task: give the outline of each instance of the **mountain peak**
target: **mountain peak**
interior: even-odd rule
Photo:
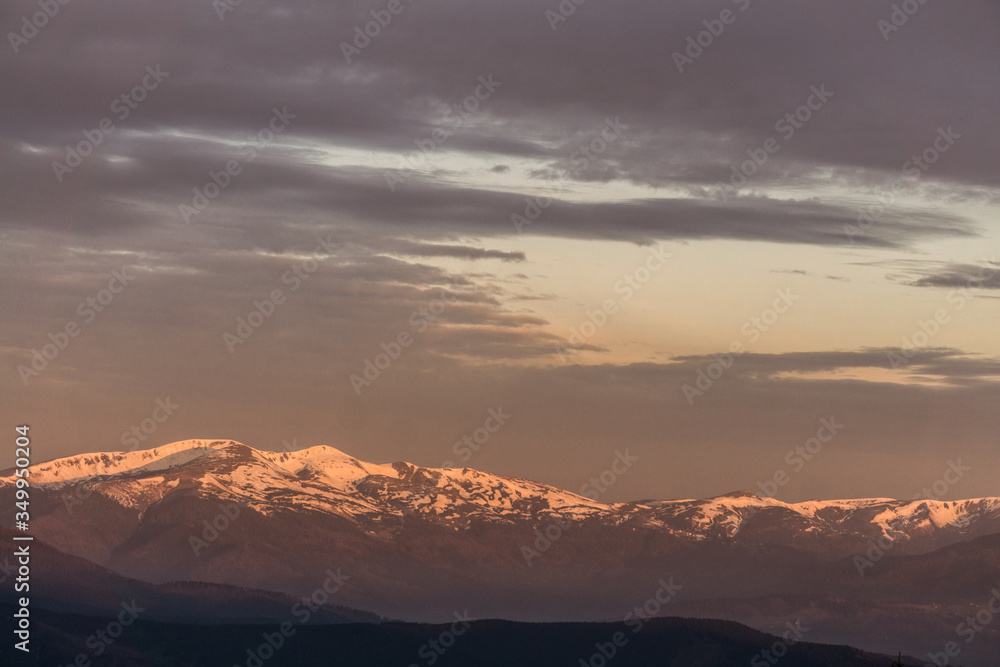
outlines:
[[[945,530],[945,540],[977,516],[1000,521],[1000,498],[952,502],[875,499],[836,500],[787,503],[745,489],[708,499],[654,500],[623,504],[605,503],[541,483],[464,468],[428,468],[405,462],[378,464],[363,461],[333,447],[321,445],[290,452],[260,450],[233,440],[191,439],[141,451],[82,454],[37,464],[31,470],[33,485],[56,491],[84,483],[97,493],[141,511],[176,491],[238,502],[267,515],[287,511],[312,511],[357,520],[391,522],[411,513],[453,527],[481,521],[518,521],[543,522],[556,516],[585,521],[636,520],[668,528],[676,535],[702,540],[708,534],[736,535],[748,521],[762,512],[778,521],[793,521],[799,530],[815,533],[850,531],[853,520],[882,532],[904,528],[925,531]],[[0,472],[0,487],[14,483],[13,470]]]
[[[760,500],[762,499],[750,490],[740,490],[738,491],[734,491],[717,497],[720,498],[747,498]]]
[[[176,467],[227,449],[238,448],[252,449],[233,440],[186,440],[146,450],[99,452],[76,455],[48,461],[33,465],[31,471],[33,484],[47,484],[64,485],[92,478],[130,473],[141,474]]]

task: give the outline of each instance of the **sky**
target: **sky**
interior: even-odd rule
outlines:
[[[1,7],[3,120],[0,124],[0,349],[4,423],[31,425],[35,462],[83,452],[146,448],[190,438],[232,439],[270,451],[329,444],[363,460],[475,468],[581,490],[597,478],[601,501],[707,497],[745,489],[791,502],[814,498],[1000,496],[1000,337],[1000,187],[1000,7],[993,2],[779,1],[434,0],[149,2],[136,0],[58,5],[17,0]]]

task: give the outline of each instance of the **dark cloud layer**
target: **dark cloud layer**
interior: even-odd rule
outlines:
[[[508,198],[441,186],[425,192],[434,199],[417,206],[422,186],[394,195],[298,158],[312,145],[411,152],[441,124],[444,110],[474,94],[480,77],[493,75],[501,85],[466,122],[448,126],[447,150],[541,160],[570,179],[617,178],[662,186],[714,187],[776,131],[775,122],[804,104],[813,86],[825,85],[834,94],[749,183],[754,186],[839,180],[847,184],[859,169],[891,177],[935,139],[938,127],[953,127],[962,137],[957,148],[942,156],[929,175],[968,186],[997,184],[999,90],[991,70],[999,55],[1000,9],[988,2],[928,7],[886,42],[875,23],[891,13],[891,3],[750,2],[588,3],[553,31],[544,13],[557,7],[543,2],[461,3],[433,0],[409,5],[348,65],[341,48],[380,6],[376,4],[244,3],[220,20],[209,3],[110,2],[86,9],[67,6],[0,68],[0,83],[9,91],[2,132],[5,217],[14,225],[52,227],[87,232],[123,225],[157,225],[255,132],[266,126],[273,107],[287,108],[296,116],[287,136],[300,150],[275,146],[234,187],[242,196],[228,196],[233,211],[205,214],[237,220],[252,213],[264,196],[289,217],[316,215],[318,207],[334,218],[392,210],[410,225],[428,226],[460,215],[481,234],[510,234]],[[601,237],[594,224],[619,238],[730,236],[833,244],[837,233],[815,229],[855,213],[781,206],[773,234],[760,227],[754,211],[742,214],[710,202],[666,202],[609,208],[581,205],[529,233]],[[964,221],[902,211],[877,244],[904,244],[927,234],[970,233]],[[57,184],[50,164],[108,116],[117,128],[79,169]],[[629,125],[623,137],[585,170],[566,169],[570,154],[592,139],[608,116]],[[736,21],[681,74],[672,56],[724,9],[735,11]],[[170,73],[123,121],[112,110],[113,101],[142,81],[147,64]],[[6,7],[3,24],[13,26],[36,5],[22,1]],[[780,232],[788,214],[802,219],[802,233]]]
[[[927,275],[910,283],[916,286],[929,287],[964,288],[972,290],[981,289],[1000,289],[1000,264],[986,260],[982,265],[953,264],[944,267],[941,272]]]

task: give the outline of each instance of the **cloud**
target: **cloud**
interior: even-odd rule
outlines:
[[[525,262],[525,253],[517,251],[510,252],[456,245],[434,244],[412,242],[400,239],[393,239],[382,244],[382,250],[417,257],[448,257],[471,260],[488,259],[499,259],[506,262]]]
[[[554,31],[544,15],[556,2],[415,1],[348,63],[341,48],[371,17],[372,4],[244,1],[221,20],[210,2],[110,0],[91,7],[69,3],[17,52],[0,61],[0,86],[5,92],[0,169],[0,308],[6,315],[2,383],[11,413],[32,421],[52,456],[118,446],[120,434],[146,416],[155,397],[168,394],[183,406],[156,438],[226,437],[263,445],[291,438],[339,446],[363,458],[441,463],[453,441],[500,402],[513,408],[514,421],[475,464],[508,474],[529,474],[571,488],[594,473],[593,464],[625,442],[643,452],[645,471],[620,488],[634,497],[709,495],[746,487],[779,465],[788,447],[809,437],[815,418],[830,413],[850,419],[841,453],[830,451],[834,495],[905,493],[955,448],[995,472],[996,361],[950,349],[926,349],[891,379],[884,349],[743,355],[703,400],[689,407],[680,389],[711,356],[679,356],[664,364],[615,364],[615,347],[590,346],[610,361],[595,367],[562,363],[550,323],[586,280],[542,283],[534,267],[512,275],[544,242],[511,249],[511,239],[534,237],[593,241],[728,240],[885,256],[935,241],[965,242],[988,235],[973,204],[997,204],[1000,91],[991,83],[1000,54],[1000,7],[988,1],[924,5],[919,16],[885,41],[875,23],[891,14],[892,1],[782,0],[747,4],[631,0],[585,3]],[[123,266],[138,276],[27,388],[18,379],[18,369]],[[905,186],[869,233],[846,238],[859,216],[946,127],[961,136]],[[899,285],[958,288],[979,276],[971,264],[927,259],[890,267]],[[673,57],[725,6],[738,20],[681,73]],[[415,341],[359,397],[348,378],[407,331]],[[277,288],[288,297],[231,355],[222,338]],[[815,85],[834,93],[791,137],[776,125],[804,104]],[[724,184],[771,137],[780,145],[735,194]],[[328,237],[338,248],[300,282],[284,281]],[[519,234],[510,220],[542,192],[553,199]],[[23,0],[0,7],[3,25],[17,26],[38,4]],[[886,489],[872,472],[900,459],[917,461]],[[170,74],[140,101],[132,100],[150,65]],[[259,141],[276,108],[295,117],[264,146]],[[220,191],[187,222],[180,210],[215,183]],[[87,152],[60,182],[52,164]],[[612,142],[600,135],[609,119],[628,127]],[[548,256],[542,270],[553,274],[563,266]],[[498,82],[484,99],[482,77]],[[231,160],[240,168],[220,187]],[[796,257],[782,265],[818,266]],[[453,267],[475,261],[475,274]],[[996,289],[995,275],[976,286]],[[114,131],[96,133],[107,118]]]
[[[950,264],[942,268],[940,272],[927,274],[907,284],[920,287],[960,288],[977,289],[1000,289],[1000,263],[993,261],[986,261],[983,265],[960,264]]]
[[[909,286],[937,288],[952,288],[969,290],[992,289],[1000,289],[1000,265],[994,257],[988,258],[982,256],[977,264],[942,261],[934,259],[897,259],[858,263],[865,266],[885,267],[892,271],[886,276],[890,281]]]
[[[617,204],[567,203],[526,233],[594,238],[734,238],[829,245],[856,212],[844,204],[808,205],[798,201],[722,204],[707,193],[775,131],[776,122],[803,104],[812,86],[823,84],[835,95],[751,180],[751,187],[819,185],[833,180],[848,186],[855,173],[891,178],[945,126],[953,126],[963,139],[923,177],[964,187],[995,187],[1000,172],[992,148],[1000,138],[993,119],[1000,103],[994,90],[974,84],[988,77],[997,56],[997,7],[985,2],[935,9],[886,45],[874,25],[892,7],[852,2],[849,11],[816,1],[753,5],[686,71],[679,74],[672,57],[709,17],[702,5],[631,0],[624,5],[582,7],[567,24],[552,32],[542,6],[522,0],[473,9],[449,0],[431,0],[400,15],[349,65],[338,46],[371,16],[352,5],[322,6],[300,0],[275,8],[246,2],[220,22],[210,6],[191,1],[144,7],[141,20],[128,3],[109,1],[86,15],[67,8],[0,70],[0,86],[12,91],[0,136],[3,222],[17,228],[36,227],[82,233],[171,225],[181,204],[268,122],[273,109],[286,107],[296,116],[291,125],[197,222],[253,228],[265,216],[349,218],[404,224],[431,237],[446,229],[471,229],[477,234],[510,233],[503,221],[518,207],[518,196],[442,184],[434,169],[407,177],[407,194],[391,196],[384,186],[384,172],[399,168],[397,159],[362,178],[366,154],[408,155],[436,129],[448,132],[433,153],[485,158],[484,172],[510,175],[519,159],[578,182],[623,182],[704,193],[691,200],[643,198]],[[905,208],[894,213],[877,238],[860,238],[870,246],[902,247],[924,238],[974,234],[972,224],[958,217]],[[571,154],[594,139],[607,117],[620,118],[630,129],[586,170],[571,169]],[[51,166],[109,116],[116,127],[82,164],[58,184]],[[170,76],[122,119],[111,105],[142,81],[145,66],[160,64]],[[493,75],[500,85],[472,114],[446,114],[476,92],[480,77]],[[947,52],[950,76],[915,79],[909,72],[939,70],[941,55],[924,47],[931,40]],[[849,57],[839,56],[844,43],[852,44]]]
[[[892,370],[890,354],[900,355],[900,348],[870,348],[854,351],[793,352],[778,354],[761,354],[747,353],[739,356],[731,371],[731,375],[758,380],[768,380],[783,377],[806,376],[813,374],[862,369]],[[954,384],[975,380],[994,382],[1000,381],[1000,359],[968,354],[955,348],[920,348],[908,365],[901,372],[907,376],[933,377]],[[688,355],[675,357],[672,370],[692,374],[697,369],[717,362],[717,355]],[[879,383],[881,379],[875,378],[872,382]]]
[[[813,277],[820,277],[824,279],[844,282],[848,282],[850,279],[842,276],[828,275],[824,275],[820,276],[817,274],[806,271],[802,269],[772,269],[770,273],[798,275]]]

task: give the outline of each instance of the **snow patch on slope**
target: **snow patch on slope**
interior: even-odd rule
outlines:
[[[224,447],[235,443],[231,441],[216,441],[188,440],[149,450],[87,454],[56,459],[30,466],[31,484],[60,486],[97,477],[136,472],[159,471],[183,465],[195,459],[211,454]]]
[[[382,475],[394,478],[398,476],[396,468],[389,464],[374,464],[361,461],[329,446],[316,446],[294,452],[282,453],[261,451],[257,453],[265,460],[293,475],[298,475],[304,470],[314,471],[324,482],[336,488],[344,490],[352,489],[356,482],[371,475]]]
[[[557,514],[572,520],[594,519],[616,524],[635,519],[699,542],[710,537],[733,539],[758,516],[773,518],[795,533],[812,534],[827,531],[853,533],[875,526],[888,535],[901,531],[922,533],[959,530],[955,525],[971,518],[1000,519],[1000,498],[957,501],[903,501],[884,498],[835,500],[789,503],[743,491],[708,499],[657,500],[610,504],[521,478],[503,477],[468,468],[427,469],[408,463],[378,464],[361,461],[333,447],[319,446],[293,452],[260,451],[230,440],[186,440],[150,450],[86,454],[33,465],[31,483],[57,489],[72,483],[91,481],[91,489],[141,511],[183,483],[185,487],[193,484],[199,494],[244,503],[265,514],[291,510],[308,510],[355,519],[381,519],[415,513],[435,521],[454,525],[475,520],[500,521],[532,520],[540,523]],[[0,487],[13,483],[13,470],[0,477]]]

